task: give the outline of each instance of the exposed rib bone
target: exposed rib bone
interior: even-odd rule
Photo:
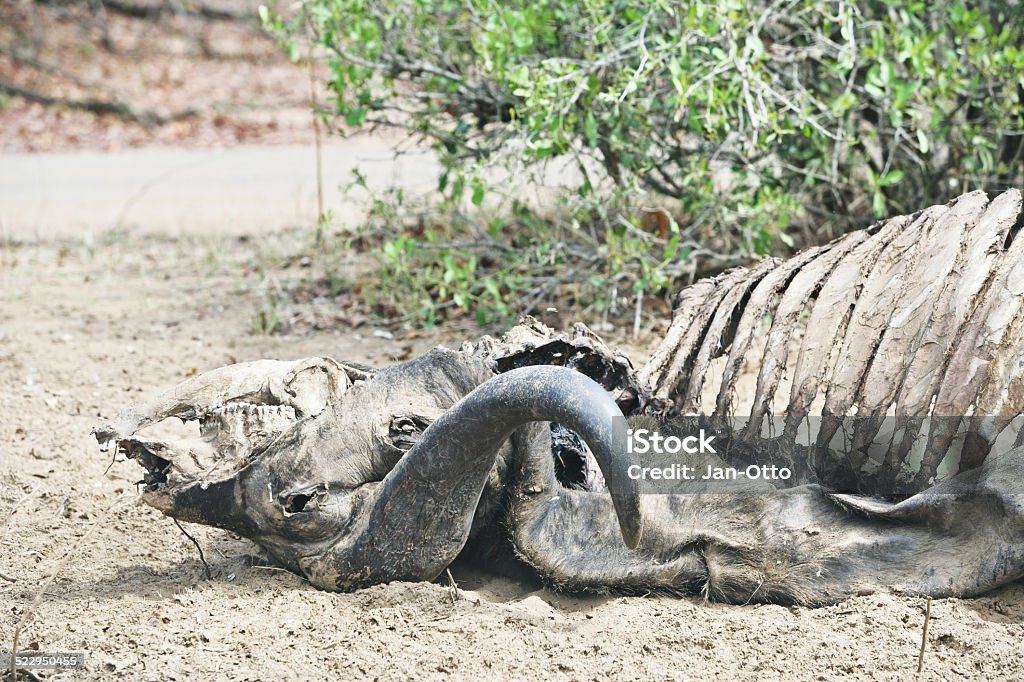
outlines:
[[[1024,337],[1024,238],[1012,238],[1021,210],[1021,192],[1011,189],[991,201],[982,191],[967,194],[945,206],[934,206],[912,216],[900,217],[801,254],[784,263],[733,271],[717,279],[698,282],[680,292],[672,325],[650,361],[638,374],[658,397],[674,400],[677,411],[699,410],[700,395],[711,360],[729,352],[712,417],[727,418],[743,363],[756,358],[760,365],[753,406],[741,439],[753,445],[763,440],[763,419],[770,414],[795,344],[799,343],[781,438],[774,438],[773,452],[794,452],[796,433],[817,398],[824,397],[823,418],[813,451],[831,456],[814,467],[825,477],[844,472],[848,481],[868,473],[895,481],[898,476],[912,476],[907,459],[929,415],[971,417],[960,470],[976,467],[1013,417],[1024,412],[1024,369],[1019,340]],[[958,419],[942,419],[930,426],[926,454],[913,488],[918,490],[935,477],[940,463],[949,455],[958,431]],[[869,446],[874,447],[883,416],[894,412],[903,437],[890,444],[873,472],[867,472]],[[840,454],[829,447],[844,418],[858,415],[847,448]],[[760,342],[757,331],[765,317],[771,317],[771,328]]]

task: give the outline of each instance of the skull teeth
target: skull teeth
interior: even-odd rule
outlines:
[[[287,405],[262,405],[244,402],[237,402],[224,405],[216,405],[209,408],[208,413],[217,416],[240,413],[245,416],[256,416],[262,418],[279,415],[292,419],[296,418],[295,408]]]

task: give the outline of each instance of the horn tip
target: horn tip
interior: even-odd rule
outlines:
[[[620,526],[621,533],[626,547],[631,550],[635,550],[639,545],[643,535],[643,518],[638,516],[636,519],[624,519]]]

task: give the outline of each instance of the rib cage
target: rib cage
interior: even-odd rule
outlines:
[[[822,420],[815,447],[827,445],[849,416],[856,414],[846,461],[830,463],[839,479],[862,476],[868,449],[887,414],[894,417],[903,437],[889,443],[881,469],[902,477],[907,489],[922,489],[942,471],[968,470],[983,460],[996,440],[1024,410],[1024,239],[1016,237],[1022,223],[1020,191],[1010,189],[991,200],[980,190],[909,216],[901,216],[803,252],[786,261],[766,259],[749,269],[739,268],[696,283],[679,292],[672,324],[649,363],[638,373],[638,383],[682,411],[702,413],[721,423],[735,415],[750,415],[750,421],[736,434],[744,443],[761,446],[770,439],[774,448],[792,452],[797,430],[818,403]],[[743,363],[760,364],[752,404],[733,404]],[[928,438],[921,464],[912,469],[907,458],[918,438]],[[713,405],[703,405],[709,371],[720,383]],[[773,406],[784,428],[764,434],[765,418],[773,415]],[[714,360],[727,358],[720,371]]]

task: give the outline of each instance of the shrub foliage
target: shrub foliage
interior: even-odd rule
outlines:
[[[264,11],[264,20],[288,42],[310,35],[328,54],[333,111],[348,128],[374,124],[397,126],[429,142],[444,166],[437,185],[451,208],[480,203],[499,191],[482,169],[495,163],[517,173],[560,159],[571,158],[581,171],[563,198],[564,212],[547,220],[563,241],[578,236],[585,252],[599,256],[600,290],[621,274],[639,290],[658,289],[705,257],[713,267],[806,242],[820,241],[884,215],[915,210],[975,187],[996,189],[1024,182],[1024,7],[1019,0],[967,2],[944,0],[725,0],[713,2],[637,2],[629,0],[566,2],[455,0],[305,0],[299,15],[286,20]],[[508,246],[522,247],[507,230],[520,225],[516,206],[489,234]],[[493,282],[468,295],[503,299]],[[648,206],[664,208],[667,220],[646,220]],[[463,268],[471,255],[446,250]]]

